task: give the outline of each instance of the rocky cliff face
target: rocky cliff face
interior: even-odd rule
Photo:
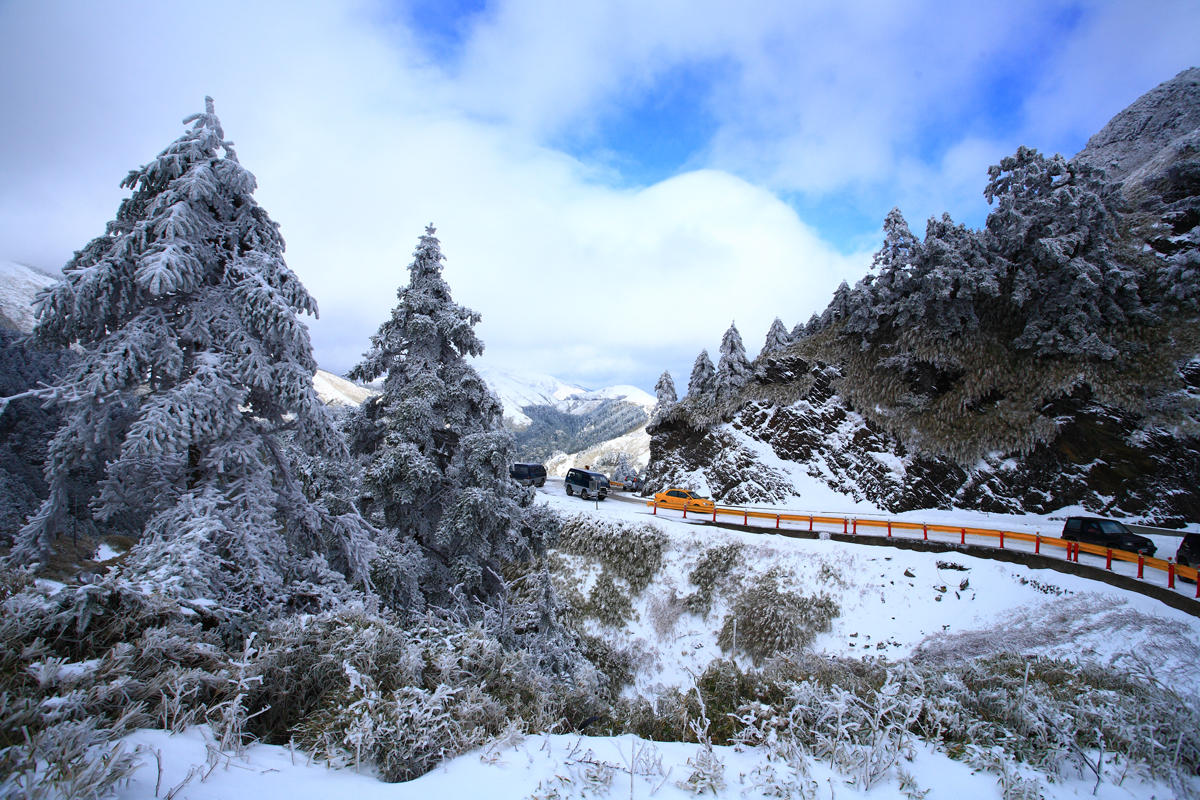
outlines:
[[[1003,198],[984,232],[931,220],[924,244],[909,234],[902,218],[889,216],[887,243],[875,261],[880,273],[838,293],[829,310],[784,352],[759,358],[754,379],[733,402],[715,409],[710,398],[688,398],[653,421],[648,487],[690,484],[727,503],[786,502],[804,508],[794,480],[797,470],[848,496],[871,501],[889,511],[958,507],[995,512],[1049,512],[1069,505],[1171,527],[1200,519],[1200,305],[1200,69],[1190,70],[1154,90],[1117,116],[1070,162],[1046,160],[1027,150],[995,169],[988,192],[1011,192],[1009,185],[1033,175],[1063,197],[1064,217],[1017,229],[1034,199]],[[1039,292],[1060,291],[1080,324],[1061,326]],[[1093,305],[1069,305],[1089,290]]]

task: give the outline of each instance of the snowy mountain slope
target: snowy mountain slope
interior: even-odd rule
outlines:
[[[607,400],[622,400],[638,406],[650,413],[657,399],[643,390],[631,385],[619,385],[592,391],[577,385],[568,383],[552,376],[523,370],[504,370],[481,365],[476,367],[477,371],[501,399],[507,424],[512,430],[522,430],[532,422],[522,409],[527,406],[550,406],[566,413],[581,415],[594,411]]]
[[[342,406],[357,406],[373,395],[379,394],[378,390],[365,387],[318,368],[313,378],[313,385],[321,401],[327,405]]]
[[[557,407],[560,402],[574,395],[588,393],[587,389],[544,374],[518,370],[502,370],[478,364],[475,369],[499,397],[504,407],[504,418],[511,429],[522,429],[530,424],[531,419],[522,413],[522,407],[533,405],[548,405]]]
[[[545,464],[549,475],[563,477],[571,468],[588,466],[610,475],[617,464],[618,454],[624,454],[632,466],[639,470],[645,467],[650,457],[650,437],[646,430],[647,426],[643,425],[625,434],[608,440],[587,449],[570,454],[560,453],[553,455]]]
[[[611,501],[597,504],[566,497],[560,485],[548,486],[540,493],[547,504],[569,516],[578,514],[609,522],[653,522],[666,537],[662,563],[649,586],[633,598],[632,618],[623,628],[588,621],[590,631],[637,654],[634,692],[650,699],[665,687],[693,693],[698,678],[710,662],[723,656],[716,634],[731,610],[731,599],[757,576],[777,568],[787,583],[803,593],[820,591],[835,599],[841,612],[811,646],[812,652],[896,664],[907,660],[960,665],[963,659],[1015,650],[1033,664],[1033,656],[1151,669],[1175,691],[1194,692],[1200,686],[1200,621],[1143,596],[1074,576],[961,555],[728,531],[664,516],[650,517],[645,506]],[[242,756],[223,754],[216,759],[216,769],[202,768],[180,792],[192,765],[214,764],[212,730],[203,725],[172,736],[159,730],[139,730],[123,740],[161,758],[143,756],[143,765],[116,797],[144,800],[172,791],[195,799],[283,795],[295,800],[350,794],[367,798],[497,798],[633,797],[683,800],[697,795],[684,786],[701,758],[703,747],[694,743],[649,741],[630,734],[613,737],[514,731],[489,745],[454,758],[410,783],[384,784],[367,767],[332,769],[306,753],[283,746],[252,744]],[[704,793],[723,800],[760,797],[872,798],[873,800],[909,800],[927,789],[930,797],[1001,798],[1004,792],[996,773],[920,740],[901,763],[919,793],[906,791],[894,775],[879,779],[869,790],[852,784],[850,774],[831,768],[828,759],[809,758],[804,791],[787,782],[787,761],[768,745],[714,746],[722,782]],[[1107,765],[1098,787],[1094,775],[1080,769],[1065,769],[1052,782],[1042,775],[1038,787],[1044,800],[1091,797],[1136,800],[1187,795],[1136,770],[1121,777],[1121,764]],[[711,611],[670,615],[671,600],[696,588],[689,583],[689,574],[712,547],[738,547],[737,573],[718,592]],[[597,582],[600,570],[581,556],[563,555],[565,567],[586,594]],[[992,523],[983,514],[962,514],[963,525]],[[1022,763],[1020,776],[1037,779],[1039,773]],[[636,750],[642,768],[629,771]]]
[[[24,332],[30,332],[35,324],[32,302],[38,291],[56,283],[58,279],[29,267],[11,262],[0,260],[0,325],[15,328]]]

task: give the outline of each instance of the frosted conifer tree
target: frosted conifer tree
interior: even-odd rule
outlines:
[[[534,491],[517,486],[507,475],[515,454],[515,441],[503,426],[501,402],[465,358],[482,354],[484,346],[473,330],[481,315],[454,302],[442,272],[443,255],[432,225],[420,239],[409,268],[410,282],[398,290],[399,303],[372,338],[372,348],[349,376],[367,382],[383,377],[382,394],[364,404],[354,425],[353,447],[370,461],[363,480],[373,512],[395,531],[399,545],[420,549],[420,587],[432,603],[447,606],[457,592],[482,599],[502,591],[501,562],[526,559],[543,551],[557,537],[558,519],[546,506],[533,506]]]
[[[724,334],[720,348],[721,355],[716,372],[716,390],[719,401],[725,403],[731,401],[737,393],[749,380],[751,373],[750,367],[740,335],[734,323]]]
[[[689,381],[688,396],[694,399],[698,397],[712,392],[715,388],[716,370],[705,348],[698,356],[694,364]]]
[[[96,518],[118,523],[144,540],[131,559],[181,590],[249,608],[285,600],[289,581],[305,581],[328,568],[293,556],[326,553],[352,573],[364,577],[372,552],[365,524],[353,513],[335,519],[308,503],[293,481],[277,440],[278,433],[289,430],[307,450],[345,457],[345,445],[311,385],[316,368],[307,331],[296,315],[317,313],[317,305],[283,260],[284,243],[277,226],[253,198],[256,180],[238,161],[209,99],[205,111],[183,121],[194,126],[147,165],[130,172],[121,185],[132,190],[103,234],[81,249],[63,269],[64,279],[37,297],[35,340],[43,346],[78,346],[79,357],[51,392],[63,408],[64,424],[50,444],[46,470],[50,496],[19,534],[10,559],[23,565],[43,562],[68,517],[70,475],[100,464],[104,474],[92,503]]]
[[[785,350],[790,345],[792,340],[781,320],[776,317],[767,334],[764,346],[761,352],[760,357]]]
[[[677,402],[678,398],[673,380],[669,372],[665,370],[659,379],[655,387],[657,399],[656,410],[665,408],[670,404]]]

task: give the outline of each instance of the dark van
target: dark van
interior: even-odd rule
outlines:
[[[1084,517],[1069,517],[1064,526],[1062,538],[1067,541],[1091,543],[1108,548],[1140,553],[1148,557],[1154,556],[1157,546],[1149,539],[1134,533],[1120,522],[1100,518]]]
[[[577,491],[584,500],[590,499],[593,492],[599,500],[605,500],[610,489],[610,485],[607,477],[601,473],[573,468],[568,471],[564,482],[567,495],[571,496]]]
[[[524,463],[514,463],[510,469],[510,477],[519,484],[529,486],[544,487],[547,475],[547,471],[542,464]]]

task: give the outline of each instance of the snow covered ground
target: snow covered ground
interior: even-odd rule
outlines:
[[[159,731],[141,731],[124,740],[131,746],[144,746],[143,767],[115,796],[127,800],[171,797],[190,800],[276,800],[310,800],[351,797],[357,800],[510,800],[579,797],[684,799],[697,796],[676,784],[687,780],[702,747],[695,744],[648,742],[633,736],[599,737],[555,734],[518,737],[457,758],[414,781],[396,784],[381,783],[367,770],[331,770],[284,746],[254,745],[240,758],[214,753],[211,733],[204,727],[173,736]],[[978,771],[929,747],[918,745],[914,759],[904,766],[930,800],[982,800],[1002,797],[995,775]],[[769,761],[763,748],[712,747],[723,766],[724,789],[714,793],[719,798],[801,797],[797,794],[765,793],[754,785],[783,782],[788,771],[776,761]],[[1152,800],[1175,797],[1167,785],[1128,780],[1121,787],[1105,783],[1092,795],[1094,781],[1068,779],[1049,788],[1048,800],[1094,796],[1103,800]],[[844,777],[823,763],[812,763],[808,777],[818,798],[870,798],[874,800],[907,800],[896,781],[879,784],[862,793],[846,785]]]
[[[670,515],[652,516],[643,503],[615,496],[600,504],[567,497],[558,481],[541,490],[541,499],[566,514],[590,514],[609,520],[652,521],[670,537],[662,568],[649,588],[634,600],[635,617],[625,628],[602,632],[637,652],[640,671],[632,691],[648,696],[666,685],[687,689],[710,661],[722,655],[716,639],[728,605],[719,598],[706,619],[684,613],[672,626],[657,625],[652,605],[670,592],[688,593],[688,574],[706,548],[731,542],[742,545],[740,582],[776,567],[795,591],[827,593],[837,601],[842,612],[812,646],[830,655],[898,659],[914,656],[962,658],[1005,650],[1134,667],[1136,661],[1180,689],[1200,690],[1200,620],[1150,598],[1081,577],[951,553],[933,554],[839,542],[723,530]],[[141,800],[152,797],[205,798],[410,798],[693,797],[692,792],[676,784],[687,781],[703,749],[697,744],[647,742],[629,735],[610,738],[561,734],[520,736],[459,757],[405,785],[380,783],[368,770],[332,770],[287,747],[253,745],[240,757],[215,752],[208,729],[201,727],[176,736],[146,729],[126,738],[127,745],[144,747],[143,766],[117,797]],[[920,743],[912,761],[902,765],[929,798],[1001,798],[996,774],[980,771]],[[777,796],[788,769],[764,748],[714,747],[712,754],[723,762],[724,787],[714,794],[722,798]],[[805,784],[820,798],[912,798],[892,779],[862,792],[825,764],[813,763]],[[1118,786],[1103,782],[1094,797],[1152,800],[1177,796],[1169,787],[1133,777]],[[1093,796],[1094,780],[1071,777],[1042,787],[1047,800]],[[581,580],[595,580],[595,571],[579,563]],[[975,524],[995,526],[999,520],[976,515]]]

